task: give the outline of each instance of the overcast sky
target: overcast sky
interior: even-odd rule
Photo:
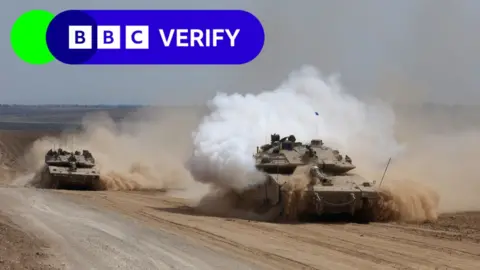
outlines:
[[[314,65],[325,74],[339,73],[343,83],[348,90],[358,96],[371,95],[407,102],[419,100],[446,103],[480,103],[480,9],[480,0],[362,0],[358,1],[344,0],[195,0],[188,1],[144,0],[86,0],[82,1],[62,0],[16,0],[0,2],[0,29],[7,38],[12,24],[21,13],[31,9],[45,9],[56,13],[68,9],[97,8],[109,9],[240,8],[253,12],[262,22],[266,32],[266,43],[261,55],[252,63],[242,66],[231,67],[169,66],[72,66],[56,63],[40,66],[31,66],[18,59],[12,51],[8,38],[2,39],[0,47],[0,82],[0,103],[42,104],[47,103],[105,104],[144,104],[155,103],[176,105],[202,103],[219,91],[229,92],[254,93],[278,86],[288,73],[306,64]]]

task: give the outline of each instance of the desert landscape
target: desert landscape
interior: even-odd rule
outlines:
[[[215,215],[195,209],[195,204],[205,193],[205,186],[193,181],[180,162],[190,155],[192,150],[191,133],[209,111],[204,108],[167,108],[61,106],[1,106],[0,127],[1,172],[0,207],[0,264],[3,269],[282,269],[480,269],[480,208],[477,194],[479,186],[475,162],[480,149],[477,145],[480,114],[477,108],[428,104],[393,107],[396,114],[395,135],[400,141],[412,143],[414,151],[393,162],[385,180],[385,186],[390,188],[398,216],[394,219],[364,224],[333,220],[305,223],[300,222],[286,223],[265,222],[234,215]],[[33,173],[43,161],[44,150],[59,144],[66,133],[79,135],[75,142],[65,141],[65,146],[88,147],[97,158],[108,190],[98,191],[80,191],[39,189],[28,186]],[[362,173],[378,178],[382,171],[369,172],[358,165]],[[437,195],[429,197],[426,187]]]
[[[2,1],[2,28],[10,40],[1,48],[0,97],[0,269],[80,270],[231,269],[303,269],[336,270],[437,269],[480,270],[480,76],[480,41],[477,29],[480,24],[480,1],[221,1]],[[244,10],[258,18],[265,34],[261,52],[251,62],[240,65],[119,65],[64,64],[56,53],[57,45],[45,44],[44,31],[50,42],[58,32],[50,26],[65,22],[52,15],[36,15],[39,8],[54,15],[66,10],[158,10],[211,9]],[[262,33],[248,29],[248,22],[230,21],[227,15],[221,20],[198,22],[198,28],[242,29],[236,46],[225,41],[201,48],[180,46],[180,31],[169,46],[157,45],[160,20],[151,25],[149,39],[142,40],[161,58],[184,61],[188,55],[230,54],[239,58],[249,50],[237,49],[257,45],[248,41]],[[114,51],[78,50],[80,58],[101,61],[113,55]],[[169,26],[181,30],[194,22],[167,18]],[[92,25],[114,22],[114,18],[79,18]],[[47,64],[35,65],[23,60],[27,55]],[[141,56],[148,51],[132,50],[132,57]],[[104,43],[114,37],[104,32]],[[121,31],[119,39],[129,38]]]

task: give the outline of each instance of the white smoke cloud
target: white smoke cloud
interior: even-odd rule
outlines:
[[[395,121],[393,111],[386,105],[380,102],[366,104],[343,90],[336,78],[323,79],[321,75],[315,68],[307,66],[291,74],[287,80],[276,90],[263,92],[257,95],[249,94],[244,95],[238,94],[228,95],[221,92],[208,104],[212,113],[205,117],[194,134],[194,155],[190,164],[191,170],[196,179],[205,182],[213,182],[219,185],[241,190],[253,184],[263,181],[263,177],[256,173],[252,156],[257,146],[267,143],[270,134],[277,133],[283,137],[294,134],[298,140],[306,142],[314,138],[321,138],[327,144],[337,148],[342,152],[347,152],[355,161],[355,157],[362,157],[355,163],[367,166],[383,165],[388,158],[399,153],[402,148],[395,139],[393,129]]]

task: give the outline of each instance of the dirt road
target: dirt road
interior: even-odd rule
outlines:
[[[356,224],[275,224],[198,215],[186,206],[184,202],[160,192],[140,192],[110,191],[100,192],[44,190],[7,186],[20,170],[22,160],[18,158],[28,144],[40,135],[9,132],[0,134],[1,174],[0,187],[0,269],[333,269],[480,269],[480,213],[460,213],[442,216],[436,224],[412,225],[388,223]]]
[[[391,224],[275,224],[195,215],[191,210],[185,207],[180,199],[175,199],[158,192],[86,192],[39,190],[23,188],[1,188],[0,193],[0,202],[4,211],[12,217],[14,222],[51,244],[52,251],[60,263],[59,268],[75,269],[296,269],[480,269],[480,237],[479,218],[457,229],[447,222],[451,217],[434,226],[422,226]]]
[[[2,206],[2,211],[12,217],[13,221],[21,226],[28,232],[33,233],[48,242],[61,265],[57,266],[67,269],[233,269],[256,269],[255,265],[232,255],[227,254],[219,250],[212,250],[199,243],[192,242],[185,238],[162,229],[153,230],[131,219],[119,215],[108,211],[102,211],[94,206],[85,203],[78,205],[73,202],[64,194],[60,194],[55,192],[21,188],[1,188],[0,193],[0,202]]]
[[[48,256],[48,247],[45,242],[32,235],[30,235],[24,232],[5,215],[0,215],[0,269],[36,269],[40,270],[49,269],[57,269],[49,263],[50,256]]]

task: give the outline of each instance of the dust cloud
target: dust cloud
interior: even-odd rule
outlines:
[[[378,206],[378,219],[383,220],[401,220],[411,222],[436,221],[438,214],[480,210],[480,200],[478,193],[480,186],[476,160],[480,153],[480,147],[478,143],[480,136],[480,125],[479,108],[474,106],[451,106],[447,105],[423,103],[409,92],[414,91],[407,88],[402,92],[404,104],[397,104],[395,108],[396,121],[395,128],[396,137],[405,147],[403,152],[392,160],[381,189],[382,200]],[[366,168],[359,167],[358,171],[365,175],[379,179],[382,172],[373,173]],[[408,102],[413,96],[414,102]]]
[[[327,144],[336,148],[354,158],[354,162],[365,172],[378,172],[382,170],[386,160],[390,157],[402,159],[408,151],[397,139],[395,135],[396,120],[393,108],[378,100],[364,102],[347,93],[335,77],[325,78],[315,68],[307,66],[293,73],[277,90],[263,92],[257,95],[250,94],[244,95],[237,94],[229,95],[219,93],[209,104],[212,113],[205,117],[194,135],[194,155],[190,161],[189,167],[195,179],[205,183],[210,183],[218,188],[215,193],[201,200],[198,205],[199,209],[210,214],[232,215],[232,208],[244,208],[241,217],[252,215],[239,195],[252,187],[265,181],[265,177],[259,176],[255,168],[252,155],[256,146],[266,143],[270,134],[279,133],[283,136],[294,134],[298,140],[306,142],[313,138],[321,138]],[[435,191],[418,183],[409,183],[412,188],[398,181],[395,185],[390,184],[380,189],[382,197],[377,209],[377,220],[399,220],[411,222],[433,221],[437,218],[438,196]],[[295,219],[305,206],[303,191],[310,181],[307,173],[298,171],[282,189],[286,199],[284,203],[284,218]],[[213,206],[223,205],[221,209]]]
[[[191,165],[192,173],[196,179],[226,189],[231,189],[239,192],[263,181],[256,175],[251,157],[256,145],[264,144],[271,133],[294,134],[301,142],[315,137],[351,156],[357,166],[356,173],[376,181],[381,198],[376,211],[377,221],[434,222],[440,213],[459,211],[472,211],[480,209],[480,203],[477,193],[480,187],[475,168],[477,158],[480,154],[480,148],[477,142],[480,134],[480,118],[476,127],[471,123],[473,112],[462,113],[459,108],[440,105],[436,109],[417,101],[413,104],[388,104],[378,101],[367,103],[347,94],[335,78],[325,78],[311,66],[295,72],[276,90],[263,92],[257,95],[219,94],[208,104],[212,112],[203,119],[194,136],[194,161]],[[300,191],[307,181],[297,180],[284,187],[287,197],[286,208],[292,217],[302,208],[303,195]],[[392,160],[382,187],[378,187],[383,170],[390,156]],[[234,205],[238,200],[230,198],[226,205]],[[405,91],[403,95],[409,95],[409,91]],[[225,191],[221,197],[225,200]]]
[[[68,150],[75,149],[89,149],[96,160],[97,165],[101,173],[101,180],[104,188],[110,190],[140,190],[153,189],[157,190],[176,189],[181,189],[195,184],[189,173],[184,167],[184,163],[191,150],[191,140],[190,135],[197,122],[198,112],[186,112],[179,109],[157,109],[153,108],[139,111],[118,125],[106,114],[93,114],[86,117],[83,121],[83,132],[68,132],[58,137],[45,137],[35,141],[25,157],[31,169],[30,174],[37,172],[43,167],[45,152],[54,147]],[[25,181],[28,177],[22,176],[18,181]]]
[[[388,158],[393,158],[384,183],[379,189],[382,198],[377,209],[377,220],[398,220],[410,222],[434,221],[440,212],[478,210],[479,202],[475,193],[480,187],[474,172],[475,158],[480,152],[477,141],[480,133],[475,130],[468,131],[449,128],[452,123],[458,124],[458,119],[435,119],[439,114],[423,109],[415,113],[409,108],[403,111],[379,100],[363,101],[346,92],[336,77],[325,77],[314,68],[307,66],[291,74],[277,89],[256,94],[218,94],[207,103],[209,111],[204,115],[199,111],[181,109],[150,109],[141,111],[117,125],[106,115],[92,115],[84,120],[84,131],[74,135],[64,135],[60,138],[43,138],[35,142],[27,156],[33,174],[43,166],[44,153],[54,145],[91,150],[97,161],[105,188],[112,190],[169,189],[173,196],[185,198],[199,210],[210,214],[257,219],[270,219],[274,211],[259,216],[248,209],[256,203],[245,201],[243,194],[264,181],[265,177],[256,171],[252,156],[257,146],[266,143],[271,133],[278,133],[283,136],[294,134],[298,140],[306,142],[313,138],[320,138],[328,145],[348,154],[357,166],[356,172],[378,183]],[[286,197],[284,214],[295,217],[302,208],[303,196],[301,191],[309,178],[298,172],[283,189]],[[23,182],[27,177],[18,179]],[[444,129],[438,130],[440,124]]]
[[[435,221],[439,214],[446,213],[480,210],[480,200],[478,196],[480,184],[477,172],[476,157],[480,156],[480,147],[477,142],[480,137],[480,126],[475,124],[470,117],[463,117],[464,112],[448,106],[438,105],[441,109],[433,109],[426,106],[421,107],[417,106],[409,108],[408,112],[404,109],[397,109],[396,136],[405,147],[403,152],[392,160],[383,183],[380,189],[382,199],[377,207],[377,215],[379,220],[397,220],[411,222]],[[361,167],[356,170],[367,177],[379,179],[381,175],[380,171],[375,173],[366,168]]]
[[[404,219],[412,220],[416,214],[419,221],[425,218],[429,220],[434,219],[433,211],[428,208],[437,209],[437,214],[480,210],[480,199],[478,192],[480,185],[477,162],[480,151],[478,141],[480,137],[480,107],[476,105],[446,105],[429,103],[426,97],[418,97],[416,88],[403,87],[399,88],[394,86],[396,90],[394,94],[388,87],[383,96],[387,98],[393,98],[402,102],[395,105],[395,113],[396,117],[395,132],[396,136],[401,143],[405,145],[405,152],[393,159],[384,182],[386,189],[384,198],[388,205],[397,205],[410,199],[411,204],[416,201],[415,205],[423,205],[424,212],[420,213],[408,205],[401,210],[393,211],[392,216],[399,216],[403,212]],[[431,194],[428,200],[421,201],[417,197],[411,195],[415,192],[419,194]],[[390,192],[390,186],[395,187],[395,193]]]
[[[310,182],[310,178],[307,170],[303,169],[297,170],[292,177],[292,181],[287,182],[282,188],[282,192],[284,195],[285,200],[283,204],[284,206],[284,212],[281,218],[285,221],[294,221],[298,220],[301,214],[306,208],[306,203],[304,195],[305,195],[304,191]]]
[[[440,213],[446,213],[466,211],[480,211],[480,200],[478,196],[478,190],[480,190],[480,184],[477,172],[476,158],[480,153],[480,148],[477,143],[480,133],[476,131],[451,131],[444,134],[431,134],[422,132],[408,142],[405,153],[392,163],[381,190],[382,199],[378,208],[380,220],[399,220],[411,222],[435,221]]]
[[[412,223],[435,222],[438,217],[438,213],[439,195],[435,190],[418,182],[408,181],[402,181],[379,188],[380,200],[375,209],[375,221],[400,221]]]
[[[425,193],[425,189],[432,189],[437,193],[438,199],[429,199],[429,203],[422,205],[436,208],[439,213],[444,213],[464,211],[480,211],[480,199],[478,195],[480,185],[478,173],[477,158],[480,154],[480,147],[478,143],[480,132],[476,131],[456,131],[452,130],[444,134],[436,134],[422,133],[408,143],[407,151],[392,164],[385,181],[387,186],[397,187],[396,200],[404,201],[416,192],[420,194]],[[428,213],[432,212],[427,208],[425,212],[427,216],[434,217]],[[409,215],[414,215],[413,209]],[[399,185],[404,187],[398,188]]]
[[[237,190],[241,190],[262,182],[264,177],[257,177],[252,156],[257,146],[267,143],[271,134],[277,133],[284,137],[294,133],[297,140],[306,142],[314,138],[320,138],[330,145],[353,155],[362,156],[358,160],[371,167],[379,167],[387,158],[401,153],[402,147],[396,140],[393,132],[395,117],[390,107],[380,101],[375,101],[368,104],[361,101],[344,91],[337,78],[323,76],[314,67],[306,66],[290,75],[286,81],[275,90],[263,92],[257,95],[249,94],[244,95],[238,94],[229,95],[220,93],[208,104],[211,111],[200,124],[194,135],[194,155],[190,163],[190,168],[196,179]]]

